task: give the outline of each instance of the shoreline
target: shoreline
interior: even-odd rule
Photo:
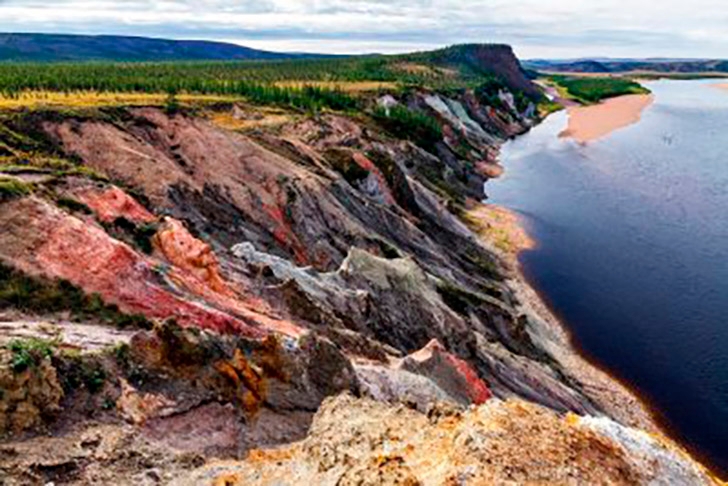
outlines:
[[[497,253],[513,276],[505,281],[519,303],[518,309],[536,322],[528,329],[533,338],[539,340],[559,364],[568,370],[584,387],[584,393],[600,407],[606,415],[623,424],[643,430],[659,441],[669,444],[696,463],[718,482],[724,480],[711,466],[708,458],[678,438],[677,431],[672,427],[664,414],[641,393],[637,386],[614,375],[601,363],[578,344],[566,321],[553,306],[549,304],[543,290],[533,283],[519,259],[521,252],[537,250],[538,242],[528,229],[525,217],[507,207],[485,202],[478,202],[467,211],[465,218],[468,223],[478,225],[481,229],[475,231],[481,241]],[[654,94],[644,95],[626,95],[648,98],[647,103],[638,110],[636,120],[614,129],[610,132],[639,121],[642,111],[654,102]],[[507,235],[508,245],[499,244],[493,235]],[[728,82],[720,86],[728,91]],[[495,228],[494,232],[487,229]]]
[[[477,232],[481,241],[498,254],[513,276],[504,281],[519,303],[517,308],[532,321],[528,330],[533,340],[538,340],[557,362],[567,370],[583,387],[584,394],[603,410],[605,415],[622,424],[643,431],[659,442],[673,448],[689,458],[715,480],[725,481],[717,472],[711,468],[709,459],[698,451],[694,450],[677,437],[676,431],[671,427],[663,413],[644,396],[634,384],[625,381],[614,375],[601,363],[578,344],[565,319],[548,303],[543,290],[538,288],[528,277],[528,273],[518,259],[522,252],[536,250],[539,244],[529,233],[521,215],[505,207],[489,203],[478,203],[465,214],[471,225],[477,218],[480,223],[490,224],[487,214],[507,215],[510,227],[503,230],[527,243],[523,246],[514,245],[510,251],[504,252],[485,234]]]
[[[567,107],[568,119],[568,127],[559,134],[559,138],[570,138],[581,144],[597,140],[606,136],[618,130],[639,122],[645,109],[654,103],[654,94],[634,94],[610,98],[600,103],[592,105]]]
[[[629,386],[610,374],[584,352],[574,341],[573,336],[563,318],[558,317],[556,310],[549,306],[537,287],[532,284],[518,258],[522,252],[538,249],[538,242],[530,235],[521,215],[505,207],[489,203],[478,203],[466,214],[467,222],[481,226],[477,232],[482,241],[498,254],[512,275],[506,282],[520,304],[518,309],[535,321],[529,331],[553,356],[563,366],[584,386],[585,394],[612,418],[623,424],[639,428],[650,433],[659,433],[669,438],[648,402]],[[505,244],[499,238],[508,239]]]

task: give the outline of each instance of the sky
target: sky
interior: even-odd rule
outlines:
[[[512,44],[520,58],[631,57],[681,57],[728,58],[728,2],[721,0],[308,0],[174,0],[152,1],[143,0],[111,1],[60,0],[43,2],[36,0],[0,0],[0,32],[25,32],[132,35],[181,39],[219,40],[267,50],[332,53],[392,53],[426,49],[467,42],[495,42]]]

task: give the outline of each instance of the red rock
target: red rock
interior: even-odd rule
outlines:
[[[85,204],[96,213],[99,219],[104,222],[112,222],[118,218],[123,217],[135,223],[148,223],[154,221],[156,218],[133,198],[116,186],[111,186],[107,188],[85,188],[74,191],[74,196],[81,202]]]
[[[485,382],[479,378],[475,370],[465,361],[446,351],[440,342],[433,339],[427,346],[405,358],[401,365],[403,369],[428,377],[450,395],[456,399],[478,405],[484,403],[492,397],[491,393]]]
[[[480,379],[474,369],[465,361],[449,353],[446,353],[446,357],[468,384],[468,394],[473,404],[479,405],[484,403],[493,396],[484,381]]]
[[[204,245],[179,231],[179,241],[188,241],[198,259],[173,255],[171,268],[163,272],[159,261],[141,254],[123,242],[113,239],[101,227],[68,214],[45,201],[32,197],[0,205],[0,225],[5,229],[0,236],[0,259],[29,274],[65,279],[80,287],[88,294],[98,293],[106,302],[116,304],[123,311],[160,319],[175,318],[181,325],[212,329],[223,332],[234,332],[253,337],[263,337],[272,329],[295,335],[300,331],[295,324],[258,311],[258,306],[267,311],[256,299],[247,301],[238,297],[219,280],[206,280],[195,273],[219,276],[215,272],[214,257],[204,251]],[[159,280],[167,277],[173,283],[183,284],[176,291],[166,288]],[[221,285],[223,290],[219,293],[213,285]],[[198,257],[207,254],[207,259]],[[170,244],[167,248],[177,247]]]
[[[375,176],[378,182],[378,184],[385,202],[389,205],[396,205],[396,201],[389,187],[387,180],[377,166],[372,161],[362,154],[356,151],[353,155],[353,160],[362,168],[366,170]]]

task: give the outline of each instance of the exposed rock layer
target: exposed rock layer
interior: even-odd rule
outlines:
[[[456,215],[483,195],[483,181],[494,171],[498,143],[531,125],[502,92],[503,104],[497,111],[468,92],[452,97],[416,92],[394,101],[424,111],[442,124],[444,136],[428,152],[410,142],[391,139],[363,120],[332,114],[295,121],[272,132],[240,134],[224,129],[203,118],[148,108],[128,110],[117,118],[32,115],[31,123],[55,149],[110,179],[33,174],[35,193],[0,202],[0,261],[36,279],[63,279],[123,313],[141,314],[156,323],[154,331],[102,336],[90,310],[70,316],[90,325],[68,335],[79,355],[63,353],[72,343],[58,342],[46,376],[56,372],[65,394],[47,401],[63,409],[60,420],[40,413],[13,433],[43,425],[55,433],[54,446],[63,449],[42,460],[43,441],[19,435],[4,447],[0,468],[22,481],[111,482],[172,482],[238,472],[241,484],[268,484],[264,476],[255,476],[259,459],[262,474],[319,482],[395,481],[430,484],[472,477],[484,481],[588,481],[599,465],[616,484],[687,477],[706,482],[701,470],[662,439],[646,444],[622,425],[652,426],[647,414],[631,395],[573,354],[563,331],[519,280],[511,263]],[[247,463],[191,474],[206,458],[189,460],[189,453],[241,459],[253,449],[302,441],[321,402],[344,391],[367,399],[330,401],[318,415],[310,438],[286,450],[254,453]],[[21,307],[7,317],[6,329],[45,336]],[[393,457],[379,439],[390,418],[393,435],[414,437],[408,447]],[[443,466],[426,478],[418,449]],[[441,401],[455,408],[483,405],[463,415],[433,405]],[[43,316],[55,327],[66,325],[68,314]],[[132,461],[146,461],[156,472],[149,477]],[[597,418],[565,420],[564,412]],[[419,413],[391,405],[405,402]],[[516,457],[524,445],[532,454]],[[99,353],[99,341],[110,345]]]

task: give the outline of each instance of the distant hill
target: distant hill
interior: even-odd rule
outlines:
[[[25,34],[7,33],[0,35],[0,61],[25,61],[48,62],[71,61],[172,61],[195,60],[269,60],[329,56],[291,53],[280,53],[253,49],[228,43],[205,41],[183,41],[138,37],[116,36],[103,35],[99,36],[44,34]]]
[[[603,73],[648,72],[672,74],[711,73],[709,72],[728,73],[728,60],[682,59],[608,59],[600,58],[598,59],[559,60],[531,60],[522,62],[526,68],[541,71],[571,73]]]
[[[515,55],[511,46],[503,44],[460,44],[437,50],[406,55],[401,57],[416,61],[420,60],[443,66],[451,67],[463,73],[471,72],[477,74],[490,73],[500,78],[509,88],[523,92],[533,97],[540,97],[541,93],[529,79],[519,60]]]

